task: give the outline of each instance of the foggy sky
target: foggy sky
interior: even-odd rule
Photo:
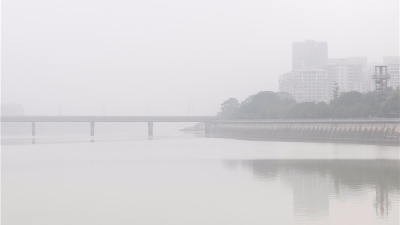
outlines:
[[[154,0],[141,1],[117,0],[112,1],[58,0],[13,0],[2,2],[2,103],[23,103],[26,114],[47,115],[58,115],[60,102],[62,115],[102,115],[104,102],[107,115],[145,115],[147,104],[151,115],[187,115],[191,107],[192,114],[203,115],[215,114],[224,100],[230,97],[236,97],[241,101],[249,95],[265,90],[278,91],[278,76],[291,70],[291,42],[312,39],[319,41],[328,41],[329,58],[367,56],[369,61],[381,62],[383,56],[399,55],[399,0],[301,0],[262,1],[214,0],[193,1],[173,0],[168,1]]]

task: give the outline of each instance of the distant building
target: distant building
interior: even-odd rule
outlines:
[[[24,114],[24,108],[22,104],[12,104],[2,103],[1,106],[1,115],[4,116],[23,116]]]
[[[328,59],[328,47],[327,42],[316,42],[313,40],[307,40],[303,42],[293,42],[292,49],[292,70],[303,69],[301,68],[307,67],[326,64]]]
[[[279,77],[279,91],[289,93],[293,95],[297,102],[317,101],[323,101],[328,102],[332,97],[333,86],[336,82],[340,92],[346,92],[355,91],[363,93],[375,90],[375,83],[372,78],[375,73],[375,66],[382,64],[380,63],[368,63],[367,57],[332,58],[328,58],[328,49],[327,42],[317,42],[313,40],[307,40],[303,42],[293,42],[292,49],[292,71],[284,74]],[[383,65],[387,66],[388,73],[390,74],[390,78],[387,86],[395,88],[400,87],[400,79],[399,70],[400,60],[399,56],[385,56],[383,59]]]
[[[400,57],[398,56],[386,56],[384,57],[383,58],[383,65],[389,66],[387,67],[389,75],[390,73],[390,78],[388,82],[388,87],[390,87],[395,88],[400,87],[400,78],[399,71]]]
[[[290,93],[294,98],[293,91],[295,87],[292,81],[292,71],[291,71],[284,74],[279,77],[279,92],[288,93]]]
[[[292,71],[284,74],[280,76],[279,83],[279,92],[286,92],[292,94],[297,102],[318,102],[322,101],[327,102],[332,98],[332,92],[333,84],[330,80],[328,76],[328,72],[323,69],[315,67],[310,67]]]
[[[368,91],[369,87],[366,81],[371,79],[368,72],[367,61],[367,57],[353,57],[349,58],[343,58],[329,59],[327,63],[320,67],[328,71],[328,76],[331,83],[338,83],[339,88],[341,92],[346,92],[353,91],[364,92]]]
[[[341,92],[347,92],[351,91],[366,92],[372,90],[373,86],[371,77],[368,70],[367,57],[351,57],[349,58],[341,58],[329,59],[325,64],[308,67],[303,67],[302,69],[298,69],[280,76],[280,91],[291,93],[298,102],[315,101],[321,101],[328,102],[332,97],[333,86],[336,82]],[[302,81],[298,80],[302,76]]]

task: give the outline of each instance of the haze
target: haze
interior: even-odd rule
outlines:
[[[2,2],[2,103],[20,103],[24,105],[26,115],[58,115],[60,106],[62,115],[102,115],[104,103],[107,115],[145,115],[148,107],[151,115],[213,115],[218,111],[221,103],[229,97],[235,97],[242,101],[246,97],[256,92],[265,90],[278,91],[278,75],[291,70],[291,42],[311,39],[328,42],[330,58],[361,56],[367,56],[369,61],[381,62],[384,55],[399,55],[399,11],[398,0],[346,0],[324,1],[319,0],[291,1],[221,1],[217,0],[191,1],[86,1],[80,0],[58,1],[39,1],[16,0]]]

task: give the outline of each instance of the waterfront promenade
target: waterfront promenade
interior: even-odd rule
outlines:
[[[285,119],[279,120],[231,120],[219,121],[212,128],[213,137],[231,138],[257,140],[284,141],[328,142],[343,142],[369,144],[400,145],[400,118],[361,118],[359,119],[309,119],[289,120]]]

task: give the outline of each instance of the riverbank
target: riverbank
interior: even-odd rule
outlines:
[[[344,122],[331,121],[305,122],[295,121],[278,123],[278,121],[272,122],[251,122],[253,123],[232,121],[214,125],[212,129],[212,137],[221,138],[227,138],[245,140],[272,141],[295,142],[309,142],[332,143],[350,143],[376,145],[381,145],[400,146],[400,127],[397,121],[387,122],[389,121],[379,122],[356,122],[352,121]]]
[[[331,140],[309,139],[283,139],[285,138],[275,139],[271,138],[259,137],[253,136],[255,137],[235,136],[223,135],[217,134],[213,134],[212,136],[213,138],[230,139],[238,140],[257,141],[279,142],[290,142],[321,143],[330,143],[355,144],[360,145],[358,144],[367,145],[371,145],[392,146],[400,146],[400,141],[395,142],[373,141],[367,140],[363,141],[347,140]]]

